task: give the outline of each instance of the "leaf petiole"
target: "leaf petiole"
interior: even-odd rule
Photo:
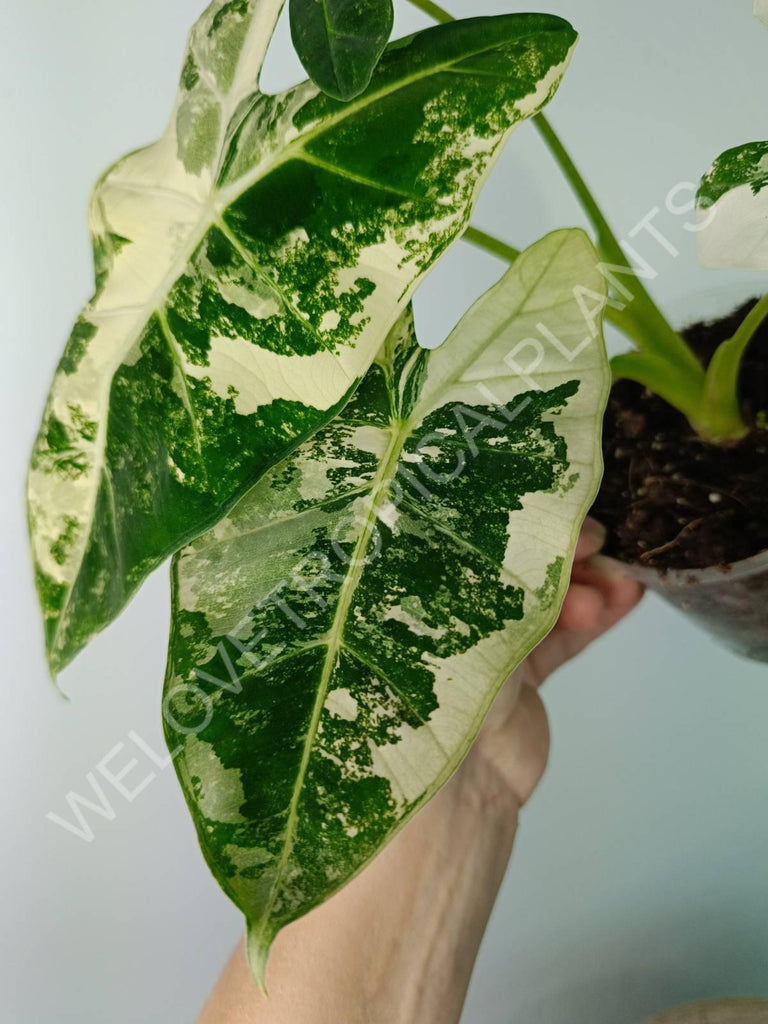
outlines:
[[[545,116],[540,113],[532,119],[543,140],[585,211],[596,233],[599,253],[610,263],[633,272],[632,319],[622,317],[613,319],[641,350],[652,353],[685,369],[696,377],[703,375],[700,364],[681,336],[674,330],[637,277],[622,248],[600,207],[558,136]],[[456,20],[451,14],[430,0],[408,0],[412,5],[440,23],[445,23]]]
[[[446,11],[431,0],[408,0],[411,4],[440,24],[446,24],[456,20],[450,13]]]
[[[753,307],[731,338],[722,343],[715,352],[706,371],[701,417],[696,426],[705,439],[717,441],[733,441],[744,437],[750,430],[742,414],[739,399],[739,378],[743,357],[754,335],[768,315],[768,294]]]
[[[633,325],[633,332],[630,336],[641,351],[647,351],[687,369],[696,376],[701,375],[701,366],[683,339],[671,326],[635,273],[601,209],[557,134],[543,114],[539,114],[533,121],[542,138],[573,190],[595,230],[599,250],[602,256],[617,266],[632,271],[631,321]]]
[[[521,251],[514,248],[499,238],[470,225],[464,230],[463,240],[485,251],[502,259],[511,264],[519,257]]]

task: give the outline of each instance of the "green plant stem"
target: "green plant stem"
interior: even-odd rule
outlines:
[[[598,247],[603,258],[616,266],[631,272],[633,277],[632,296],[627,309],[619,311],[616,307],[609,307],[608,318],[640,348],[671,360],[703,381],[703,373],[700,363],[682,338],[671,326],[635,274],[601,209],[556,133],[544,115],[540,113],[532,119],[550,152],[579,200],[595,230]],[[430,0],[408,0],[412,5],[440,23],[445,24],[456,20],[451,14]]]
[[[612,325],[634,344],[637,348],[641,348],[645,338],[645,328],[634,319],[626,309],[622,310],[608,304],[604,311],[604,320]]]
[[[532,119],[544,142],[569,183],[593,226],[596,233],[598,248],[602,256],[616,266],[633,272],[632,297],[628,299],[626,323],[632,325],[631,336],[639,348],[672,360],[703,379],[703,373],[700,363],[681,336],[671,326],[635,273],[600,207],[561,141],[544,114],[540,114]]]
[[[446,24],[457,20],[448,12],[430,0],[409,0],[410,3],[437,22],[442,24]]]
[[[558,136],[542,112],[532,119],[543,140],[581,204],[595,230],[599,247],[606,257],[621,265],[627,265],[626,258],[620,245],[600,207]]]
[[[730,341],[740,360],[757,330],[768,316],[768,293],[758,301],[742,322]]]
[[[498,238],[472,226],[468,226],[464,232],[463,239],[473,245],[512,264],[520,256],[520,251],[514,248]]]
[[[696,424],[697,429],[707,440],[722,441],[733,441],[744,437],[749,431],[749,427],[742,414],[739,396],[739,379],[743,357],[756,331],[768,316],[768,295],[765,295],[749,312],[730,339],[722,343],[714,353],[706,373],[703,399],[699,417]]]
[[[463,239],[474,246],[511,264],[518,258],[521,252],[497,237],[470,225],[464,230]],[[637,345],[643,338],[642,329],[628,314],[627,310],[619,310],[615,306],[607,305],[604,311],[604,319]]]

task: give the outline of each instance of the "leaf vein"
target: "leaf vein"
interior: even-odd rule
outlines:
[[[342,641],[342,647],[346,652],[376,675],[389,686],[410,713],[419,721],[421,726],[432,736],[436,745],[448,760],[453,754],[442,744],[428,718],[423,716],[411,701],[399,684],[395,683],[392,677],[377,666],[369,659],[363,655],[346,641]]]

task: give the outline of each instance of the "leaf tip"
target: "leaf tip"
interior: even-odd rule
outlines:
[[[47,665],[50,678],[53,688],[58,697],[68,704],[72,701],[70,697],[63,688],[60,682],[59,673],[61,666],[54,652],[47,652]]]
[[[268,999],[268,993],[266,985],[266,971],[274,936],[266,933],[263,927],[255,928],[249,923],[247,928],[246,945],[246,951],[249,968],[254,981],[264,997]]]
[[[46,636],[45,653],[47,667],[49,675],[55,687],[62,693],[58,678],[59,674],[69,663],[73,658],[57,641],[57,637]]]

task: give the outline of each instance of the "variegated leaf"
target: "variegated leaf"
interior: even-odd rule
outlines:
[[[352,99],[365,89],[392,31],[394,15],[392,0],[290,0],[291,35],[295,48],[310,78],[328,94],[340,99]]]
[[[731,268],[768,269],[768,161],[768,142],[755,142],[736,147],[722,153],[702,180],[697,197],[697,238],[699,261],[703,266],[711,268]]]
[[[29,474],[29,513],[50,666],[56,671],[119,612],[148,573],[177,548],[216,521],[260,474],[336,413],[362,377],[421,277],[463,229],[479,188],[510,129],[549,100],[560,80],[576,36],[565,21],[542,15],[510,15],[434,28],[393,44],[379,65],[369,89],[353,103],[340,104],[306,83],[277,96],[262,95],[255,82],[283,0],[214,0],[190,34],[178,98],[167,132],[158,143],[124,158],[108,171],[95,189],[90,212],[98,288],[73,330],[51,391]]]
[[[467,751],[492,700],[509,674],[552,627],[560,607],[581,522],[595,494],[601,470],[600,428],[610,377],[598,326],[605,288],[594,249],[581,230],[551,234],[522,255],[498,284],[476,303],[442,347],[430,353],[416,345],[409,314],[402,317],[352,400],[335,420],[264,477],[219,524],[174,559],[174,608],[164,708],[166,736],[210,868],[249,921],[249,958],[256,978],[262,979],[271,942],[279,929],[325,899],[359,871],[451,774]]]
[[[701,182],[697,198],[698,244],[699,262],[705,267],[722,268],[768,269],[768,192],[764,189],[768,182],[768,142],[755,142],[732,148],[719,156]],[[755,17],[768,26],[768,0],[754,0],[753,11]]]

